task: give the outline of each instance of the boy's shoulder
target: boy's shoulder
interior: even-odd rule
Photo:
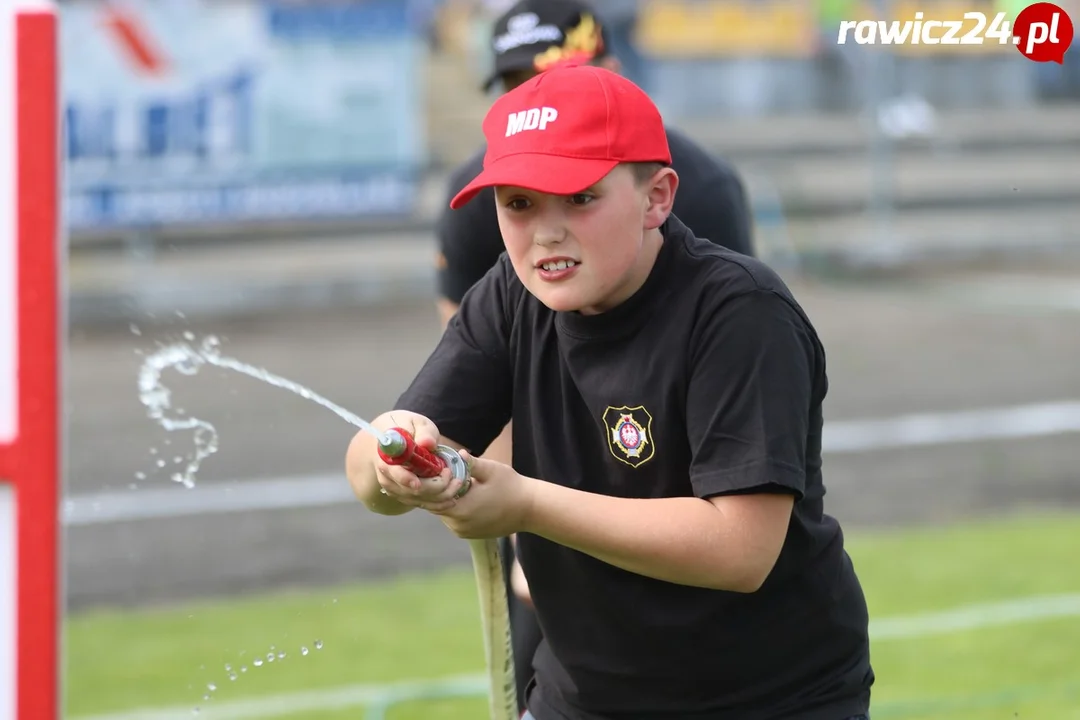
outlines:
[[[729,249],[698,237],[675,216],[671,216],[663,229],[666,243],[671,245],[672,254],[671,273],[672,279],[680,282],[691,281],[686,285],[702,292],[707,291],[721,299],[755,291],[772,291],[790,299],[791,291],[777,272],[761,260]]]
[[[673,260],[669,264],[667,279],[674,295],[666,306],[690,317],[695,328],[705,331],[732,320],[733,313],[767,317],[786,316],[794,320],[817,342],[817,332],[809,315],[779,273],[762,260],[736,252],[697,237],[675,217],[670,231],[665,233],[665,241],[673,244]]]
[[[480,306],[489,311],[495,310],[501,313],[503,319],[509,322],[521,307],[522,303],[534,298],[519,278],[507,254],[503,251],[494,263],[484,274],[482,278],[467,291],[462,301],[462,306],[468,303],[474,306]]]

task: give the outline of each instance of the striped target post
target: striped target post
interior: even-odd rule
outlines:
[[[53,3],[24,0],[0,0],[0,303],[0,720],[56,720],[59,716],[59,631],[61,616],[59,497],[61,467],[60,396],[60,361],[64,323],[61,311],[61,263],[65,256],[58,209],[59,139],[57,17]]]

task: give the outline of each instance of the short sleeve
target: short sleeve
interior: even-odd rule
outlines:
[[[483,277],[496,263],[504,248],[498,224],[493,191],[489,188],[482,191],[468,203],[456,210],[449,209],[449,200],[480,171],[479,166],[474,169],[470,163],[455,175],[450,184],[446,202],[436,224],[436,231],[439,254],[437,269],[438,288],[440,296],[457,304],[461,303],[465,293]]]
[[[709,314],[692,341],[686,417],[691,451],[691,481],[696,495],[701,497],[752,492],[787,492],[801,498],[806,488],[808,438],[821,430],[811,426],[820,415],[814,410],[824,395],[824,353],[809,322],[789,299],[774,291],[759,289],[729,299]]]
[[[412,382],[398,400],[395,407],[424,415],[433,421],[444,436],[458,442],[475,454],[482,454],[510,420],[512,409],[512,370],[509,348],[510,326],[509,311],[510,297],[508,268],[506,263],[496,263],[464,297],[458,311],[452,318],[436,347]]]

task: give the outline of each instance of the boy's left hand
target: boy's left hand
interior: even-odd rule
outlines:
[[[488,459],[477,458],[462,450],[461,455],[469,465],[472,484],[468,492],[451,507],[431,512],[439,516],[442,522],[459,537],[465,539],[486,539],[506,537],[522,530],[531,509],[531,489],[536,480],[521,475],[508,465]]]

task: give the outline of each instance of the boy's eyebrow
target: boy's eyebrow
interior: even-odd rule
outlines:
[[[508,192],[523,193],[550,194],[540,191],[516,186],[504,185],[495,185],[491,187],[495,194]],[[558,195],[560,197],[571,197],[578,194],[589,192],[598,192],[604,180],[602,180],[585,188],[569,193]]]

